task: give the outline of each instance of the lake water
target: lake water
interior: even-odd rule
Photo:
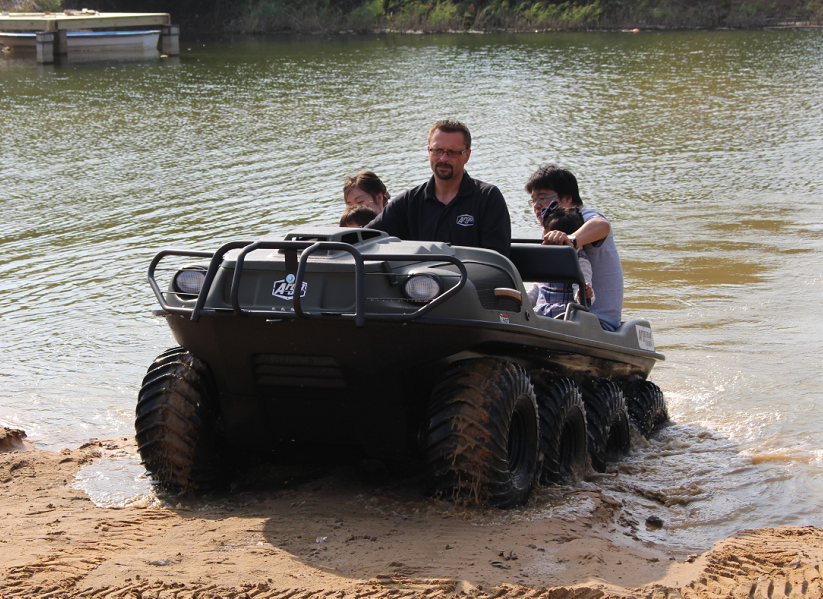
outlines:
[[[180,58],[42,66],[7,56],[0,58],[0,238],[0,424],[24,429],[37,447],[55,450],[103,437],[132,434],[136,392],[148,363],[174,342],[163,321],[149,316],[156,303],[144,276],[152,255],[166,246],[210,250],[227,240],[285,233],[298,224],[336,224],[342,209],[343,178],[365,167],[377,171],[393,194],[427,180],[426,130],[437,119],[454,116],[469,124],[475,140],[468,172],[501,188],[510,208],[516,237],[536,233],[522,184],[539,163],[558,162],[576,169],[585,203],[611,217],[626,275],[625,317],[648,317],[659,349],[668,357],[651,375],[666,395],[674,424],[622,462],[618,472],[587,481],[625,499],[635,516],[659,515],[667,526],[640,536],[687,550],[700,549],[742,528],[823,523],[823,31],[330,36],[275,39],[182,39]]]

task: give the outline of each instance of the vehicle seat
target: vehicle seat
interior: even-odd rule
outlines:
[[[541,245],[537,243],[518,243],[512,242],[509,258],[517,269],[523,281],[555,282],[560,283],[574,283],[585,286],[585,281],[579,263],[576,251],[569,246],[557,246]]]

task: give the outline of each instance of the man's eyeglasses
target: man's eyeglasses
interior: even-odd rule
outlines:
[[[433,157],[439,158],[446,154],[451,158],[457,158],[463,155],[469,151],[468,149],[457,151],[459,150],[445,150],[438,148],[427,148]]]

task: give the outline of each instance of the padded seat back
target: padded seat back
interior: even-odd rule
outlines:
[[[584,287],[585,283],[579,263],[576,250],[568,246],[557,246],[541,245],[537,243],[522,243],[512,242],[509,258],[518,270],[523,281],[540,282],[575,283]]]

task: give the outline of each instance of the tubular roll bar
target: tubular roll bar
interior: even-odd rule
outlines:
[[[207,252],[169,249],[160,251],[153,259],[149,265],[148,274],[148,280],[151,287],[163,310],[173,314],[187,314],[193,311],[188,308],[179,308],[169,306],[165,300],[164,293],[159,287],[155,279],[154,274],[157,266],[162,259],[169,255],[178,256],[186,256],[204,258],[210,258],[216,255],[214,252]],[[216,272],[216,267],[212,273],[211,264],[205,280],[210,284]],[[198,296],[198,304],[201,300]]]
[[[345,317],[353,317],[357,327],[364,327],[367,316],[385,320],[414,320],[432,310],[460,291],[468,280],[467,270],[461,260],[449,255],[387,254],[364,256],[354,247],[346,243],[325,241],[314,242],[298,241],[237,241],[224,244],[215,252],[199,252],[180,250],[163,250],[151,262],[148,275],[150,284],[163,310],[172,314],[191,315],[191,320],[197,322],[203,313],[216,314],[222,313],[205,307],[205,303],[215,277],[226,253],[235,249],[243,248],[237,257],[231,285],[230,298],[233,313],[238,316],[265,316],[271,318],[287,318],[292,317],[267,310],[244,310],[240,305],[239,297],[240,283],[245,260],[248,254],[256,250],[265,249],[304,250],[299,261],[294,285],[293,308],[295,316],[307,319],[318,315],[303,310],[300,292],[306,272],[309,257],[319,251],[344,251],[351,255],[355,263],[355,314],[336,314]],[[455,286],[435,298],[414,312],[407,314],[370,314],[366,312],[365,261],[383,262],[398,261],[421,262],[449,262],[460,270],[460,280]],[[197,298],[194,308],[169,306],[153,275],[158,263],[165,257],[170,255],[211,258],[202,288]]]

